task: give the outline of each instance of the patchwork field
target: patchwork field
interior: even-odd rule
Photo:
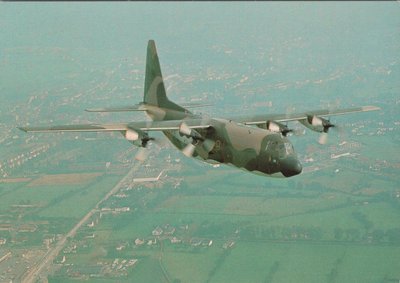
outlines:
[[[97,257],[110,261],[114,258],[138,258],[138,263],[123,277],[110,277],[111,282],[129,282],[134,279],[140,282],[348,282],[387,282],[400,277],[400,247],[395,235],[400,232],[398,222],[399,204],[397,198],[386,201],[390,193],[377,190],[376,183],[370,183],[371,190],[361,195],[356,187],[346,193],[340,190],[334,190],[327,186],[321,187],[328,176],[320,176],[310,185],[306,179],[301,184],[293,182],[291,187],[282,188],[282,182],[271,180],[268,188],[258,186],[249,176],[247,180],[235,176],[228,182],[217,180],[217,176],[210,173],[210,178],[202,182],[202,187],[192,183],[191,177],[176,191],[166,184],[156,189],[134,189],[124,192],[125,197],[121,199],[114,198],[110,203],[130,206],[131,211],[118,214],[110,213],[102,215],[101,220],[92,228],[83,228],[82,235],[94,233],[95,239],[83,240],[90,248],[81,249],[82,253],[69,256],[67,262],[73,264],[84,264]],[[173,228],[173,233],[155,236],[154,232],[157,227],[166,230]],[[54,282],[64,279],[55,273]],[[390,187],[390,180],[379,184]],[[236,183],[236,187],[227,188],[230,182]],[[143,240],[143,244],[135,244],[138,239]]]
[[[54,185],[73,185],[85,183],[89,182],[93,179],[102,175],[102,173],[78,173],[76,174],[65,174],[49,175],[45,175],[36,179],[28,184],[29,187],[39,186]]]

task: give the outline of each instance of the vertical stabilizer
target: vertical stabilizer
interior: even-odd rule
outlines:
[[[157,52],[154,40],[149,40],[147,48],[146,67],[145,79],[144,92],[144,103],[156,106],[163,108],[184,112],[185,109],[174,103],[170,101],[167,97],[164,84]]]
[[[159,61],[155,44],[154,40],[149,40],[147,49],[146,66],[145,80],[144,93],[144,102],[152,105],[159,106],[167,101],[166,93],[163,80]]]

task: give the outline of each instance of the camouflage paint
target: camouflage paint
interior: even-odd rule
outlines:
[[[193,156],[208,162],[213,163],[217,162],[232,165],[242,169],[261,174],[273,175],[277,174],[281,176],[281,169],[280,165],[282,159],[290,158],[297,164],[297,171],[289,173],[285,172],[284,175],[288,176],[294,173],[299,174],[301,171],[301,167],[294,150],[289,156],[286,154],[279,157],[279,146],[285,143],[289,143],[292,146],[289,141],[280,134],[259,128],[251,127],[229,120],[213,118],[209,122],[211,127],[199,130],[196,132],[206,140],[211,140],[216,143],[210,150],[206,150],[203,145],[204,141],[196,140],[181,133],[177,130],[162,131],[165,135],[177,148],[181,150],[190,143],[195,144],[195,150]],[[150,40],[147,47],[146,68],[146,74],[144,90],[144,99],[143,101],[146,106],[146,113],[155,121],[198,119],[201,117],[192,113],[186,109],[172,102],[167,98],[159,61],[154,41]],[[267,148],[267,144],[275,144],[274,147]]]
[[[120,131],[133,145],[145,147],[148,141],[153,139],[148,135],[148,131],[162,131],[169,140],[179,149],[190,155],[211,163],[222,163],[235,166],[254,173],[271,176],[281,176],[290,177],[301,173],[302,168],[292,145],[286,137],[285,132],[291,131],[281,122],[298,121],[311,130],[325,133],[334,125],[322,117],[359,112],[373,111],[381,109],[374,106],[366,106],[332,110],[316,110],[303,113],[281,114],[269,114],[231,119],[206,118],[192,113],[187,109],[169,100],[166,93],[156,48],[154,41],[150,39],[148,43],[146,59],[146,73],[144,87],[144,97],[142,103],[124,107],[114,107],[91,109],[85,109],[90,112],[145,111],[153,121],[140,121],[125,123],[101,124],[64,125],[56,126],[18,127],[24,132],[101,132]],[[275,129],[267,128],[271,121],[275,125]],[[198,107],[198,105],[188,105],[188,107]]]

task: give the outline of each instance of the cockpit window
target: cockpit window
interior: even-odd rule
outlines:
[[[279,156],[280,158],[284,158],[286,155],[285,145],[282,143],[280,144],[279,145]]]
[[[289,142],[283,142],[271,141],[267,141],[267,143],[265,147],[265,150],[268,151],[275,152],[279,154],[279,158],[285,158],[285,157],[294,153],[294,150],[292,144]]]
[[[265,148],[265,152],[266,150],[267,152],[270,147],[271,142],[269,141],[268,140]]]
[[[283,143],[279,144],[279,157],[281,158],[285,158],[286,156],[294,153],[294,151],[293,147],[291,143]]]
[[[286,151],[287,154],[289,155],[294,153],[294,149],[292,144],[290,143],[284,143]]]

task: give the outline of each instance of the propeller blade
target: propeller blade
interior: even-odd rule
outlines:
[[[210,139],[206,139],[202,144],[202,146],[207,153],[208,153],[213,149],[215,145],[215,141]]]
[[[183,148],[182,152],[185,156],[190,157],[192,157],[194,153],[195,149],[195,145],[194,145],[191,143],[190,143],[184,148]]]
[[[292,132],[295,136],[300,136],[305,135],[306,130],[303,128],[295,128],[297,129],[293,129]]]
[[[160,149],[168,145],[169,145],[166,139],[160,138],[162,139],[152,139],[151,144],[153,144],[158,145],[156,146]]]
[[[321,134],[318,141],[319,144],[324,145],[328,142],[328,134],[324,132],[322,133]]]
[[[154,153],[156,149],[154,146],[157,146],[158,149],[161,149],[163,145],[161,140],[157,139],[154,138],[150,137],[149,137],[149,138],[142,140],[142,146],[138,148],[138,150],[135,156],[135,159],[141,162],[143,162],[148,159],[148,158],[152,152]]]
[[[148,149],[144,147],[140,147],[137,152],[135,156],[135,159],[141,162],[144,162],[148,157],[150,153]]]

